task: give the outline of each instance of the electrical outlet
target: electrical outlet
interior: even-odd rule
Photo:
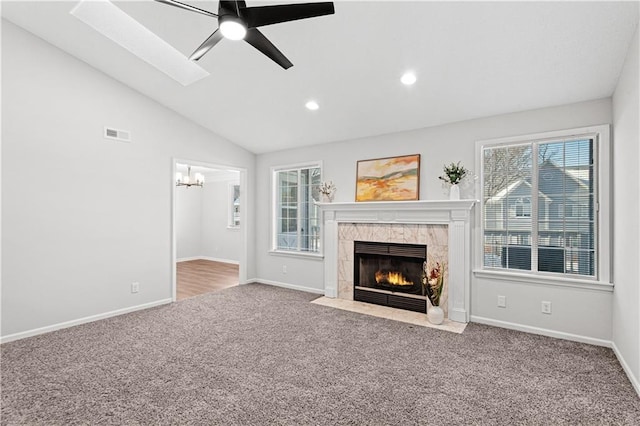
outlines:
[[[133,282],[131,285],[131,293],[138,293],[139,291],[139,283],[137,282]]]
[[[282,267],[282,272],[283,274],[287,274],[287,267],[288,266],[284,265]]]
[[[549,301],[542,301],[541,306],[541,312],[545,314],[551,314],[551,302]]]
[[[506,308],[506,296],[499,295],[498,298],[497,306],[499,307]]]

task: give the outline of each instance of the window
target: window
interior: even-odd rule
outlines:
[[[229,184],[229,215],[228,228],[239,228],[240,224],[240,184]]]
[[[606,196],[608,181],[608,126],[559,132],[478,143],[482,173],[482,222],[483,268],[523,271],[541,274],[561,274],[578,278],[608,280],[608,205],[604,214],[600,208],[600,195]]]
[[[519,197],[515,204],[515,217],[531,217],[531,202],[529,197],[527,198]]]
[[[321,169],[319,163],[296,167],[287,167],[274,169],[273,178],[275,199],[274,206],[274,225],[273,248],[279,251],[312,253],[320,253],[320,245],[319,209],[314,203],[319,200],[320,193],[319,189],[321,182]]]

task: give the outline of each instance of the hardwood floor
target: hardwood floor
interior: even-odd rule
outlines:
[[[192,261],[177,262],[177,301],[182,300],[187,298],[237,285],[239,282],[238,273],[239,275],[238,265],[206,260],[192,260]]]

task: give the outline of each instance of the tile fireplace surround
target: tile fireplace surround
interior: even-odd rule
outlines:
[[[324,281],[326,297],[353,300],[353,241],[367,241],[426,244],[428,262],[445,260],[448,266],[445,270],[443,295],[440,303],[450,321],[469,322],[471,266],[471,211],[476,201],[471,200],[441,201],[434,201],[318,203],[322,211],[324,239]]]

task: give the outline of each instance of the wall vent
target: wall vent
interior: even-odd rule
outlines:
[[[129,131],[115,129],[108,127],[104,127],[104,137],[108,139],[112,139],[121,141],[126,142],[131,142],[131,135]]]

